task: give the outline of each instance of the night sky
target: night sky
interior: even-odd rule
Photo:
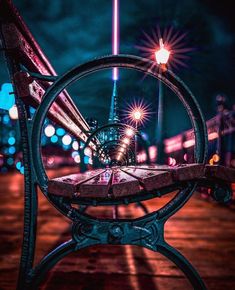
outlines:
[[[235,29],[233,12],[235,7],[227,1],[216,1],[174,0],[140,0],[136,1],[120,0],[120,52],[139,55],[143,54],[137,47],[144,37],[143,31],[149,35],[158,25],[162,28],[173,26],[176,31],[187,32],[187,36],[184,38],[185,46],[195,48],[188,55],[187,68],[180,67],[175,71],[186,83],[199,101],[206,119],[211,118],[216,113],[215,102],[215,96],[219,93],[227,95],[229,106],[235,103],[235,91],[234,86],[235,64],[234,54],[235,48],[235,39],[234,35]],[[96,57],[111,54],[112,1],[102,0],[97,1],[59,0],[37,1],[15,0],[14,2],[40,45],[56,70],[60,74],[74,66]],[[86,78],[79,82],[69,90],[80,110],[87,117],[96,117],[101,124],[107,122],[112,85],[111,71],[102,71]],[[151,135],[154,130],[157,92],[157,81],[138,72],[121,70],[118,85],[120,100],[120,107],[124,110],[126,105],[134,100],[145,99],[146,104],[150,104],[151,119],[145,126],[144,130]],[[164,92],[165,100],[165,136],[171,136],[191,127],[184,109],[175,96],[166,88]],[[5,68],[1,64],[0,73],[0,79],[1,83],[8,81],[8,76]]]

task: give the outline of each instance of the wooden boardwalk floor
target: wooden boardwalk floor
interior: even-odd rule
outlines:
[[[46,281],[40,289],[47,290],[75,290],[113,290],[117,289],[128,290],[156,290],[191,289],[183,275],[173,264],[157,253],[137,247],[125,246],[96,246],[71,255],[58,264],[49,274]],[[187,205],[173,217],[169,221],[166,225],[166,240],[182,252],[197,269],[203,278],[208,288],[212,290],[235,290],[235,211],[228,208],[204,201],[194,196]],[[1,239],[0,258],[0,290],[15,290],[19,260],[22,235],[23,217],[23,176],[15,173],[0,176],[0,235]],[[58,213],[40,193],[39,204],[40,209],[39,214],[37,249],[37,261],[53,248],[69,238],[69,231],[70,225],[69,221]],[[121,205],[120,210],[121,217],[134,217],[141,214],[141,210],[132,205],[127,207]],[[152,210],[167,202],[166,197],[146,202],[148,209]],[[111,208],[105,209],[100,207],[90,209],[93,214],[97,213],[103,216],[111,216]],[[53,177],[55,172],[50,172]]]

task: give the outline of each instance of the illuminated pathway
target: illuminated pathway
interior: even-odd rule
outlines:
[[[190,289],[181,272],[172,264],[159,255],[142,248],[126,246],[102,246],[83,250],[66,258],[63,262],[58,264],[48,276],[47,285],[41,288],[45,290],[58,290],[62,289],[77,290],[113,290],[117,289],[130,290],[157,290]],[[235,211],[215,204],[206,202],[195,197],[177,214],[169,222],[166,227],[166,239],[183,253],[199,271],[207,285],[209,290],[235,289],[235,279],[234,275],[235,269]],[[1,261],[0,290],[14,290],[19,260],[23,217],[23,180],[21,174],[10,174],[0,176],[0,192],[1,198],[0,209]],[[38,252],[37,260],[54,246],[69,238],[69,225],[66,219],[57,212],[47,201],[44,196],[40,195],[40,205],[39,232],[37,248]],[[124,206],[120,206],[121,217],[134,216],[141,214],[141,210],[131,205],[127,211]],[[112,210],[103,212],[103,208],[92,208],[90,212],[103,216],[110,216]],[[166,198],[160,198],[147,203],[152,209],[166,202]],[[68,173],[56,170],[51,172],[50,176]]]

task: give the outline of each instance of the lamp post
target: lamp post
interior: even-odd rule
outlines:
[[[135,130],[136,128],[135,136],[135,140],[134,138],[135,144],[134,144],[135,146],[135,151],[134,149],[135,155],[135,165],[137,162],[137,137],[138,127],[138,123],[141,122],[144,117],[144,113],[145,114],[142,108],[140,107],[136,107],[136,109],[135,107],[131,113],[131,116],[133,121],[135,124]]]
[[[163,96],[163,88],[161,80],[157,83],[159,84],[158,97],[158,109],[156,121],[156,138],[158,151],[157,154],[157,163],[161,164],[164,160],[163,159],[163,153],[164,155],[163,148],[164,150],[163,141],[163,101],[164,103]],[[164,39],[160,38],[159,43],[159,49],[155,51],[155,58],[157,62],[160,66],[159,65],[160,74],[163,72],[161,71],[166,69],[166,65],[169,59],[170,55],[170,51],[165,48],[164,45],[163,40]]]

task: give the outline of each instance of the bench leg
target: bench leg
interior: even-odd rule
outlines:
[[[27,287],[19,289],[34,290],[38,289],[39,285],[43,280],[48,271],[52,269],[56,264],[66,256],[71,253],[81,249],[87,247],[94,245],[102,244],[97,235],[97,239],[94,239],[94,235],[92,239],[84,239],[81,237],[80,243],[76,240],[72,239],[67,242],[62,244],[46,256],[35,269],[31,272],[30,281]],[[154,245],[156,246],[149,247],[149,243],[147,248],[160,253],[166,257],[176,265],[185,275],[191,284],[194,290],[205,290],[207,289],[199,274],[186,258],[174,248],[166,243],[164,240],[161,240]],[[129,243],[124,244],[133,244],[145,247],[142,239],[137,242]],[[107,242],[103,244],[113,244],[112,242]],[[115,244],[119,243],[114,243]]]
[[[45,275],[50,269],[54,267],[56,263],[72,252],[75,251],[76,247],[76,243],[71,240],[59,246],[46,256],[36,267],[33,272],[31,276],[30,282],[28,284],[26,288],[28,290],[34,290],[38,289],[40,283],[43,279]]]
[[[206,287],[198,273],[185,257],[174,248],[166,243],[164,239],[164,220],[158,220],[156,215],[150,214],[142,218],[134,220],[108,220],[110,221],[93,219],[87,216],[73,225],[72,233],[73,239],[61,245],[47,255],[31,273],[31,281],[27,289],[28,290],[36,290],[39,285],[49,270],[51,270],[55,264],[69,254],[83,248],[95,245],[105,245],[109,244],[118,245],[135,245],[149,249],[155,252],[159,252],[175,264],[185,275],[191,284],[193,289],[198,290],[206,290]]]
[[[40,284],[43,280],[48,271],[52,269],[58,262],[71,253],[76,251],[93,245],[98,244],[97,241],[89,241],[85,240],[84,242],[78,243],[74,240],[69,240],[59,246],[42,259],[42,260],[34,269],[31,273],[30,280],[30,281],[27,286],[24,290],[37,290]]]
[[[163,244],[157,246],[157,251],[166,257],[170,260],[176,265],[178,266],[188,279],[193,287],[194,290],[205,290],[207,289],[203,281],[198,273],[195,269],[183,255],[178,251],[167,243],[163,243]]]
[[[73,212],[74,216],[72,231],[72,239],[58,247],[46,256],[35,268],[31,270],[29,277],[30,282],[28,286],[27,290],[36,290],[48,271],[59,261],[72,252],[94,245],[134,245],[146,248],[162,254],[174,263],[186,276],[194,290],[206,290],[206,287],[198,273],[188,261],[177,250],[166,243],[164,239],[164,226],[169,217],[170,217],[182,207],[190,197],[194,190],[195,186],[191,185],[187,188],[182,190],[166,205],[155,212],[150,213],[140,218],[134,219],[103,219],[95,218],[81,212]]]
[[[27,285],[28,275],[30,271],[33,267],[33,263],[35,254],[36,234],[37,228],[37,191],[36,187],[32,185],[30,191],[27,190],[29,186],[26,186],[25,193],[25,199],[24,222],[24,230],[23,235],[22,250],[20,262],[19,272],[17,286],[17,290],[21,290],[25,289],[26,285]]]
[[[21,136],[24,167],[25,171],[24,176],[24,185],[25,189],[24,196],[24,221],[23,236],[22,249],[19,272],[17,286],[17,290],[24,290],[26,286],[29,273],[33,267],[34,258],[35,254],[36,234],[37,228],[37,210],[38,206],[37,195],[37,188],[35,184],[35,178],[34,173],[32,169],[32,164],[30,154],[30,139],[29,135],[30,125],[27,118],[27,112],[25,107],[22,101],[16,96],[16,102],[18,110],[20,127]]]

